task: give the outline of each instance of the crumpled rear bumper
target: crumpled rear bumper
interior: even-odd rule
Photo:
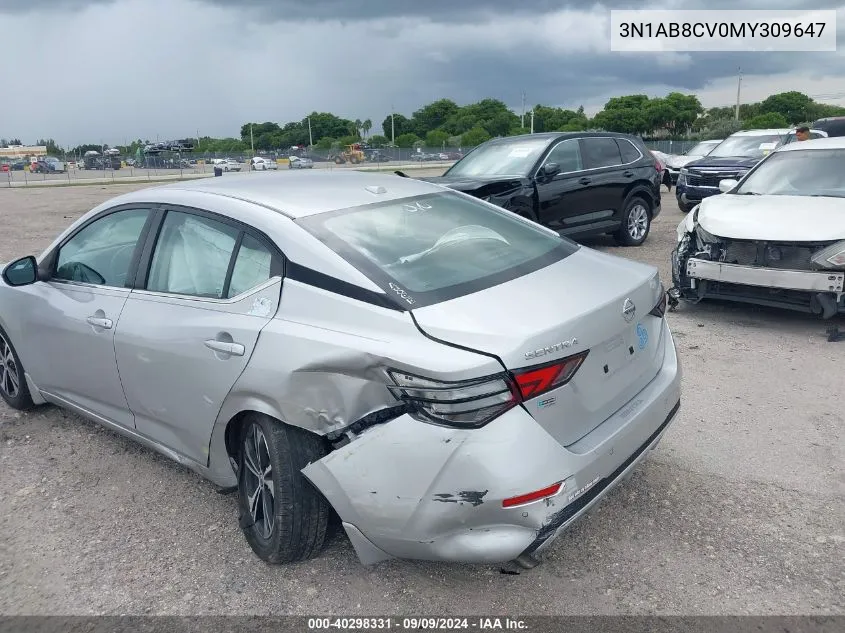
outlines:
[[[568,525],[615,486],[659,440],[679,408],[681,369],[668,326],[663,322],[666,341],[663,366],[654,379],[627,404],[590,433],[570,446],[561,446],[522,408],[514,408],[482,429],[459,430],[422,423],[405,415],[369,430],[350,443],[303,469],[303,473],[327,498],[339,515],[361,561],[367,565],[390,557],[475,563],[502,563],[540,552]],[[562,481],[564,486],[556,496],[515,507],[503,508],[502,500],[544,488]]]

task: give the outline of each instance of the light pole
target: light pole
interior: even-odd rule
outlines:
[[[522,96],[522,107],[521,122],[520,127],[524,129],[525,106],[525,94],[523,91]]]
[[[391,109],[391,145],[395,147],[395,135],[394,112],[395,108],[392,104]]]
[[[532,109],[530,113],[530,133],[533,134],[534,132],[534,116],[535,114],[533,108]]]
[[[312,130],[311,125],[310,116],[307,117],[308,122],[309,140],[309,148],[313,146]]]

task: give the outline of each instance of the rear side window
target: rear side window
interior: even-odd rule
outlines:
[[[579,248],[577,244],[540,227],[519,219],[508,211],[493,208],[477,200],[452,193],[437,193],[310,216],[297,222],[410,309],[444,301],[500,284],[530,273],[569,256]]]
[[[621,154],[619,147],[616,143],[615,139],[607,137],[589,137],[582,139],[584,145],[586,168],[593,168],[608,167],[622,164]]]
[[[629,140],[625,139],[617,138],[616,141],[621,153],[622,163],[626,164],[636,162],[641,156],[641,155],[637,148]]]
[[[219,299],[224,297],[228,269],[237,241],[239,231],[229,225],[192,214],[169,211],[164,221],[152,260],[147,289],[153,291]]]

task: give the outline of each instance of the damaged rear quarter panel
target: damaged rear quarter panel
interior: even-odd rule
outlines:
[[[502,506],[503,499],[546,487],[571,475],[585,460],[566,451],[522,409],[517,406],[482,428],[469,430],[447,428],[419,421],[405,414],[389,423],[371,428],[353,441],[303,469],[303,473],[322,491],[343,520],[354,525],[377,544],[396,556],[413,557],[413,551],[401,550],[403,542],[432,542],[456,533],[476,530],[480,534],[490,527],[512,526],[522,548],[532,541],[545,523],[561,508],[562,497],[505,510]]]
[[[497,361],[489,357],[449,347],[426,338],[418,331],[409,314],[367,304],[290,280],[284,280],[279,310],[275,318],[263,329],[249,364],[229,394],[218,418],[217,426],[222,427],[240,411],[255,410],[290,424],[322,435],[343,429],[367,414],[399,404],[386,387],[389,380],[384,368],[389,366],[443,380],[457,380],[501,372],[502,368]],[[343,314],[344,331],[336,330],[338,312]]]

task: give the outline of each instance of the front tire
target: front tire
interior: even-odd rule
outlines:
[[[0,327],[0,395],[7,404],[14,409],[22,411],[30,410],[35,406],[31,397],[25,377],[24,369],[5,331]]]
[[[330,508],[328,502],[300,471],[309,464],[319,460],[327,454],[322,438],[301,429],[283,424],[267,416],[252,413],[246,420],[242,428],[239,456],[239,470],[240,524],[251,549],[265,562],[276,564],[305,560],[316,555],[322,547],[325,538]]]
[[[640,197],[634,197],[628,203],[622,216],[622,225],[616,233],[615,236],[618,242],[625,246],[639,246],[645,241],[650,231],[651,217],[651,211],[649,203],[644,199]]]

